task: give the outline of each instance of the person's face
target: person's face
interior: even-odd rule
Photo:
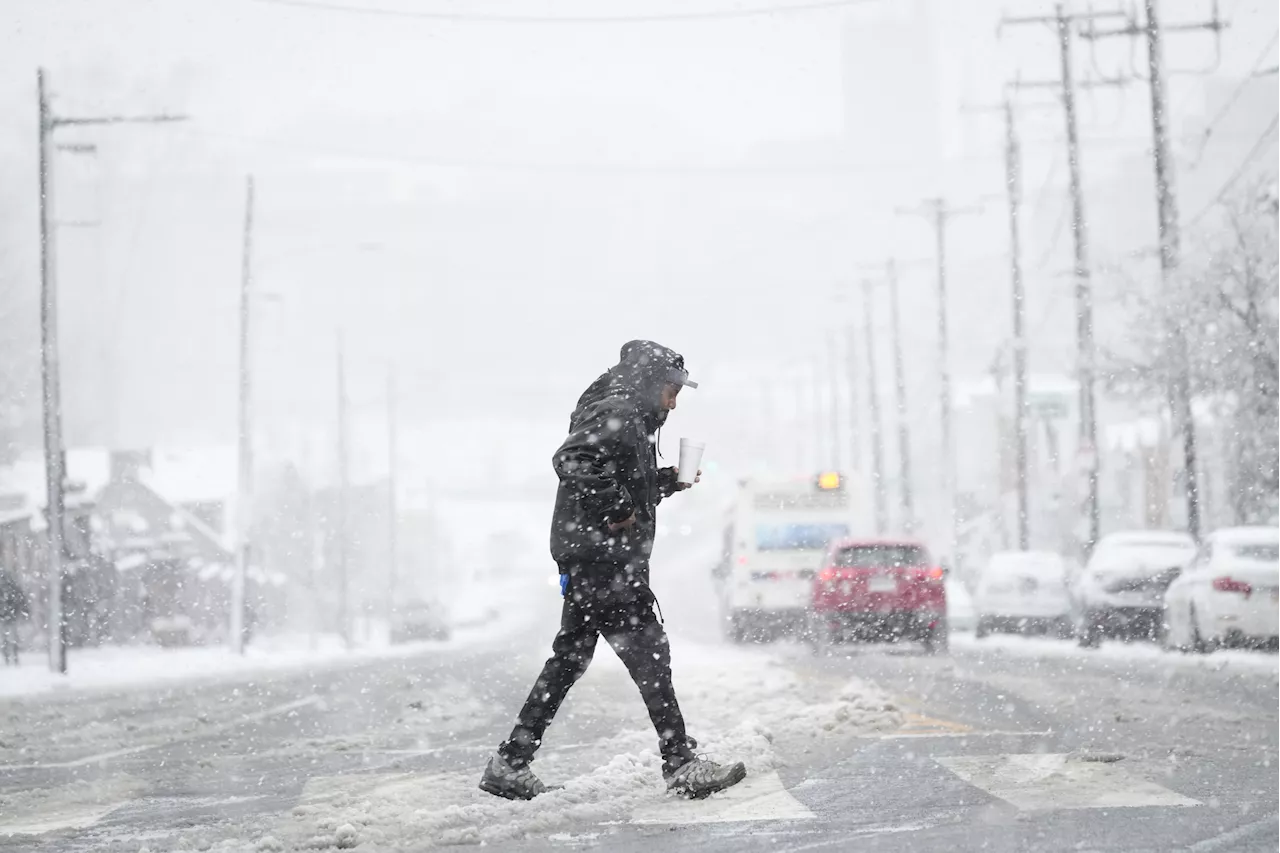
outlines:
[[[660,395],[660,411],[664,418],[668,414],[677,408],[677,398],[682,386],[671,384],[665,384]]]

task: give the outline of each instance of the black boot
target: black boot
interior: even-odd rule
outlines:
[[[731,765],[721,765],[703,758],[694,757],[675,769],[664,769],[664,777],[669,791],[679,796],[691,799],[702,799],[739,783],[746,777],[745,765],[740,761]]]
[[[535,797],[547,792],[548,789],[527,766],[513,767],[500,753],[495,753],[490,759],[479,785],[480,789],[493,795],[513,800],[531,800]]]

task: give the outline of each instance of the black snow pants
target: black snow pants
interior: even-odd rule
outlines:
[[[640,575],[606,566],[569,566],[570,579],[563,606],[560,629],[553,642],[553,650],[519,714],[518,720],[509,738],[500,745],[499,753],[515,767],[531,763],[545,732],[574,683],[584,674],[592,660],[598,637],[603,636],[626,667],[641,694],[659,738],[659,747],[667,769],[677,769],[693,757],[683,718],[673,689],[669,644],[665,629],[654,613],[655,600],[647,584],[647,571]]]

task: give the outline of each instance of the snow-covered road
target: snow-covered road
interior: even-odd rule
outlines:
[[[1126,849],[1175,849],[1210,840],[1209,850],[1276,848],[1276,657],[1264,655],[1182,658],[1122,646],[1091,655],[1057,643],[961,641],[950,658],[929,658],[909,648],[850,647],[827,659],[794,645],[741,648],[674,638],[677,688],[693,733],[712,757],[746,760],[751,776],[736,790],[702,803],[671,801],[662,793],[656,742],[637,694],[612,653],[602,650],[550,731],[536,770],[563,789],[529,804],[498,801],[475,789],[485,757],[505,732],[545,653],[542,642],[520,632],[402,653],[117,688],[53,693],[0,700],[0,851],[407,850],[482,843],[489,849],[727,850],[957,849],[1058,850],[1101,847],[1112,840]]]

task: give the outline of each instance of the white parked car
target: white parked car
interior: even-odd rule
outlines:
[[[977,615],[973,600],[964,584],[956,578],[949,577],[944,581],[947,613],[947,627],[953,633],[959,632],[964,633],[975,631],[977,622]]]
[[[1120,637],[1125,639],[1156,638],[1163,622],[1164,595],[1170,584],[1196,555],[1195,541],[1185,533],[1169,531],[1131,531],[1106,535],[1095,547],[1085,568],[1078,576],[1072,591],[1076,637],[1083,648],[1096,647],[1104,637]]]
[[[1205,652],[1222,645],[1241,646],[1276,645],[1280,630],[1280,531],[1273,527],[1247,527],[1219,530],[1205,539],[1192,562],[1170,586],[1165,599],[1163,643],[1166,647]]]
[[[390,629],[390,640],[393,645],[423,640],[448,640],[450,636],[450,629],[447,615],[444,609],[438,602],[422,600],[417,600],[398,607],[393,614]]]
[[[976,637],[981,638],[993,632],[1038,633],[1070,637],[1072,629],[1071,610],[1066,566],[1062,557],[1054,552],[1026,551],[996,553],[990,560],[979,578],[975,603],[978,614]]]

